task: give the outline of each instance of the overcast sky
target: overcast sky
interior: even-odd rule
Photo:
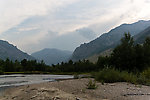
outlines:
[[[0,39],[6,40],[15,45],[20,49],[26,52],[31,53],[39,50],[43,48],[54,48],[70,50],[74,50],[76,46],[78,46],[82,43],[87,42],[95,38],[101,34],[108,31],[113,28],[123,23],[130,23],[135,22],[139,20],[150,20],[150,0],[94,0],[0,0]],[[90,31],[89,35],[88,35],[75,31],[76,30],[84,29],[89,27]],[[69,39],[70,44],[67,44]],[[90,38],[86,36],[92,36]],[[71,37],[75,39],[70,39]]]

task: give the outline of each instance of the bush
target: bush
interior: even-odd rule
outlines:
[[[0,71],[0,75],[4,74],[4,73],[1,69]]]
[[[132,74],[134,73],[129,73],[126,71],[122,71],[124,72],[120,72],[121,74],[122,79],[123,77],[123,81],[132,83],[136,84],[137,82],[137,75]]]
[[[135,83],[136,81],[136,76],[132,74],[125,71],[121,72],[120,71],[113,68],[104,68],[104,69],[99,72],[98,71],[95,75],[95,78],[97,81],[109,83],[118,82],[128,82]]]
[[[106,68],[102,70],[96,74],[95,73],[96,77],[95,75],[96,80],[102,82],[102,81],[107,83],[118,82],[119,78],[119,72],[114,70],[115,69],[108,69]]]
[[[137,81],[139,84],[148,85],[150,85],[150,68],[146,69],[148,70],[144,70],[142,73],[141,72]]]
[[[74,79],[79,79],[79,75],[78,74],[74,74]]]
[[[88,84],[87,85],[87,89],[95,89],[99,86],[96,85],[96,81],[89,80]]]

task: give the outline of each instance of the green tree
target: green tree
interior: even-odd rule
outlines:
[[[27,65],[27,59],[23,59],[21,62],[22,68],[23,66],[23,71],[27,71],[27,67],[26,69]]]
[[[137,70],[141,71],[142,70],[144,69],[146,65],[145,60],[145,56],[143,46],[141,44],[137,44],[136,46],[135,44],[134,50],[135,48],[135,52],[136,56],[135,54],[136,66]]]
[[[111,57],[107,56],[103,57],[105,56],[100,56],[98,59],[97,64],[99,69],[102,69],[106,67],[110,67],[111,65]]]
[[[130,34],[131,33],[125,33],[123,38],[121,40],[121,44],[116,47],[113,51],[112,56],[111,54],[112,64],[117,68],[123,70],[128,70],[130,71],[136,69],[136,68],[135,64],[136,66],[135,56],[134,43],[133,39]]]
[[[144,66],[150,66],[150,37],[147,37],[144,42],[143,47],[144,51],[143,49],[144,55],[144,60],[146,65]]]

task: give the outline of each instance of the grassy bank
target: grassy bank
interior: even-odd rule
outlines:
[[[150,68],[146,70],[145,70],[142,72],[138,73],[134,74],[136,73],[131,73],[130,71],[130,73],[126,71],[120,71],[116,69],[112,68],[104,68],[104,69],[98,72],[93,73],[94,78],[98,81],[103,82],[101,83],[106,83],[121,82],[127,82],[137,84],[150,85]]]

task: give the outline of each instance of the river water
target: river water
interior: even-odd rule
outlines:
[[[18,86],[30,84],[40,83],[42,82],[46,82],[55,81],[57,79],[70,79],[74,77],[71,75],[26,75],[18,74],[14,74],[12,75],[0,75],[0,92],[3,92],[3,90],[9,87]]]

